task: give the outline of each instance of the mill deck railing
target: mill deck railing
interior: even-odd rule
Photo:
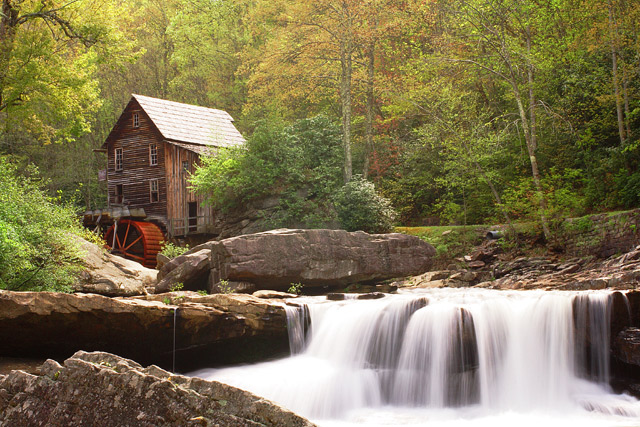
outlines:
[[[197,216],[181,218],[167,219],[167,233],[169,237],[184,236],[198,234],[211,233],[213,229],[213,216],[204,215],[202,216]]]

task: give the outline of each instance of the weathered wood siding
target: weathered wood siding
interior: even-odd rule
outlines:
[[[164,145],[168,145],[163,142],[159,133],[136,101],[132,99],[127,106],[107,140],[108,166],[107,176],[108,182],[109,205],[114,206],[116,185],[123,185],[123,204],[130,207],[143,208],[148,216],[161,220],[166,219],[167,211],[167,190],[165,170]],[[158,179],[159,201],[151,203],[150,183],[153,179]],[[121,171],[115,171],[115,148],[123,148],[123,166]],[[158,165],[150,165],[149,148],[151,144],[157,144],[158,152]],[[133,127],[133,113],[138,113],[139,127]]]
[[[195,171],[195,167],[199,161],[199,155],[193,152],[166,142],[164,145],[164,155],[166,167],[166,174],[168,205],[167,211],[168,219],[173,220],[181,220],[188,217],[188,204],[191,202],[197,202],[197,216],[211,218],[213,215],[213,210],[209,207],[204,206],[203,201],[203,197],[190,190],[188,179],[189,175]],[[187,165],[187,170],[183,166],[185,161]],[[198,220],[199,224],[202,224],[202,220]],[[183,227],[182,222],[177,225]]]

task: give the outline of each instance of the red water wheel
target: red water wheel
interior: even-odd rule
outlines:
[[[122,219],[110,227],[105,235],[108,248],[112,250],[112,253],[137,261],[147,267],[152,268],[156,267],[156,256],[160,249],[160,243],[165,239],[159,227],[152,223],[137,221],[126,219]]]

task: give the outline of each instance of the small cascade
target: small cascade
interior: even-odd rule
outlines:
[[[172,372],[176,372],[175,367],[176,345],[176,335],[177,313],[178,309],[176,306],[173,311],[173,341],[172,362]]]
[[[305,303],[298,306],[286,305],[285,306],[287,321],[287,328],[289,340],[290,351],[292,355],[299,354],[304,350],[306,337],[310,330],[310,323],[309,308]]]
[[[251,366],[197,372],[193,375],[226,382],[273,400],[321,424],[327,420],[340,420],[341,425],[421,425],[424,421],[483,420],[481,424],[494,425],[497,418],[505,416],[504,425],[518,424],[532,416],[536,423],[547,423],[556,416],[560,425],[606,419],[605,425],[616,425],[617,418],[640,417],[640,402],[631,397],[612,394],[608,386],[612,294],[605,292],[494,291],[475,289],[431,289],[406,292],[376,300],[329,301],[309,298],[307,306],[286,307],[292,357]]]
[[[608,384],[610,380],[609,364],[610,333],[611,315],[610,311],[611,303],[611,294],[595,293],[578,295],[574,297],[573,312],[575,323],[575,338],[578,375],[601,384]]]

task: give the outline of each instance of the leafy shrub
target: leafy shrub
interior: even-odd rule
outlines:
[[[359,175],[354,175],[351,181],[338,190],[334,198],[334,202],[338,217],[343,228],[349,231],[361,230],[366,232],[375,233],[382,233],[391,231],[396,214],[388,200],[376,193],[374,184],[364,179]]]
[[[0,157],[0,289],[12,290],[59,291],[71,291],[70,285],[75,281],[75,274],[81,267],[79,241],[73,235],[82,233],[75,214],[71,208],[59,205],[56,200],[47,196],[43,190],[45,183],[41,181],[35,168],[29,168],[24,175],[20,174],[18,167],[7,158]]]
[[[189,250],[189,246],[188,244],[183,247],[177,246],[170,242],[161,242],[161,253],[171,259],[172,259],[183,254]]]
[[[638,172],[629,175],[626,170],[622,170],[615,178],[616,186],[623,206],[627,208],[636,207],[640,206],[640,173]]]
[[[273,227],[289,226],[301,222],[309,226],[319,226],[334,219],[335,215],[331,208],[331,196],[342,184],[342,152],[340,129],[326,117],[318,116],[313,118],[301,120],[286,128],[278,124],[264,123],[247,139],[246,147],[222,150],[215,156],[205,158],[189,181],[198,194],[205,195],[207,203],[223,212],[238,208],[263,197],[278,197],[276,212],[270,219]]]
[[[302,283],[291,283],[289,288],[287,292],[289,293],[298,295],[301,294],[302,290],[304,286]]]

